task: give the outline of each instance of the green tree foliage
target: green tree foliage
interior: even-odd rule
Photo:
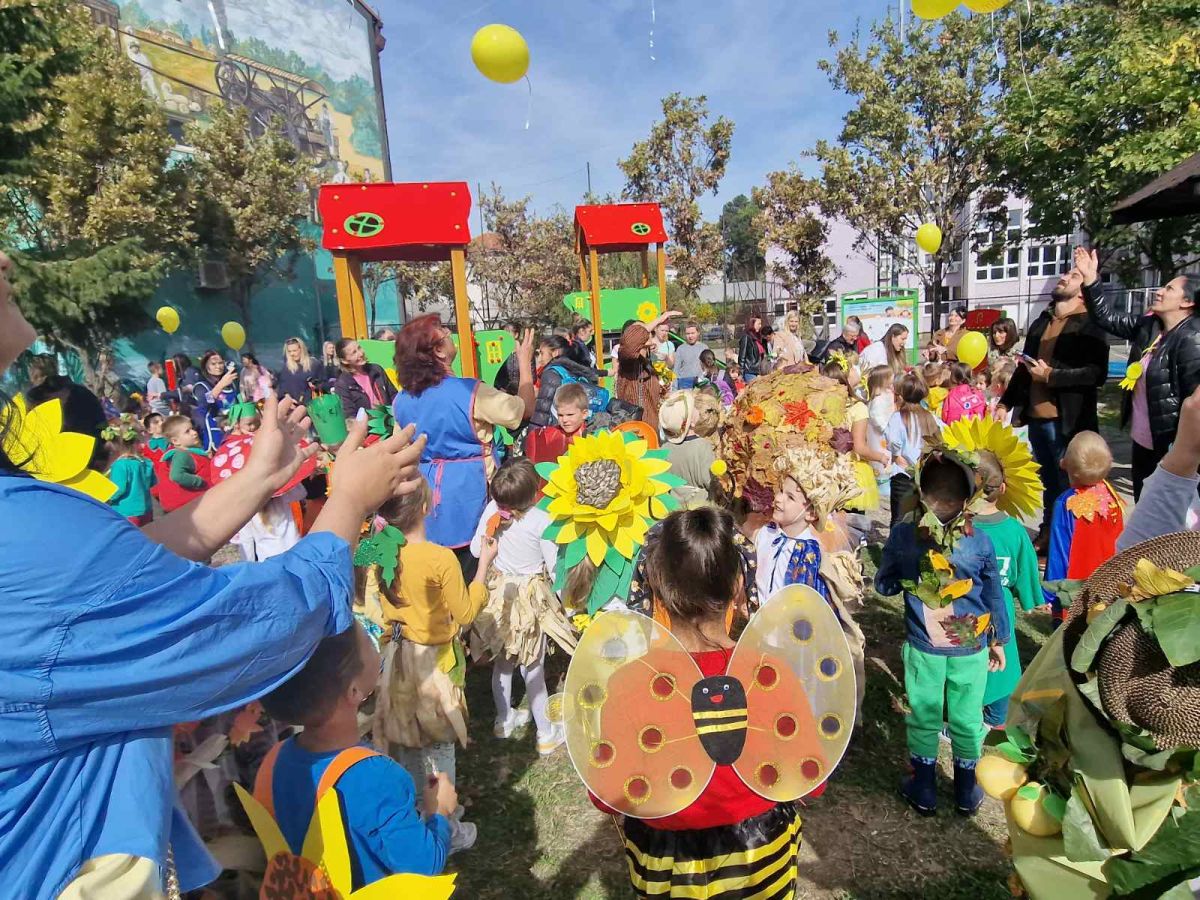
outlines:
[[[766,186],[754,189],[754,201],[761,210],[757,220],[762,250],[773,247],[783,253],[784,259],[772,262],[770,271],[798,301],[801,316],[806,318],[820,311],[825,298],[833,292],[834,284],[840,272],[825,250],[828,233],[828,220],[820,214],[821,186],[819,180],[807,178],[794,168],[768,173]]]
[[[472,242],[469,255],[472,279],[484,289],[480,313],[485,325],[493,326],[512,320],[542,323],[566,323],[571,315],[562,302],[564,295],[578,288],[578,263],[573,251],[573,225],[571,217],[561,210],[543,218],[530,211],[530,197],[509,201],[494,183],[479,199],[487,231]]]
[[[834,57],[819,64],[834,87],[854,99],[836,143],[819,141],[813,154],[822,163],[823,211],[844,218],[858,233],[857,246],[877,261],[891,254],[904,271],[918,276],[934,302],[934,324],[940,322],[942,281],[947,262],[977,231],[998,228],[997,212],[1004,200],[986,160],[996,129],[992,108],[999,81],[998,65],[988,17],[953,13],[934,24],[913,20],[902,39],[890,16],[873,26],[867,42],[858,32]],[[918,226],[926,221],[939,225],[944,237],[940,251],[927,260],[904,250]],[[839,47],[838,35],[830,33],[830,46]]]
[[[369,329],[373,334],[376,324],[376,312],[378,292],[384,284],[394,284],[404,320],[417,314],[426,312],[431,305],[442,302],[453,297],[453,288],[450,263],[429,263],[383,262],[363,264],[363,274],[365,299],[368,306]]]
[[[149,323],[143,307],[156,288],[171,256],[191,241],[184,188],[180,173],[167,168],[173,143],[161,113],[143,93],[135,67],[116,49],[110,34],[68,24],[63,34],[78,42],[65,49],[84,60],[79,72],[58,76],[51,85],[56,98],[54,122],[28,150],[26,172],[5,179],[0,195],[0,227],[13,237],[21,302],[28,319],[53,343],[77,349],[90,371],[93,351],[105,348],[113,338]]]
[[[311,251],[314,245],[301,228],[309,209],[309,165],[275,127],[259,138],[250,137],[248,110],[218,106],[207,125],[192,125],[187,138],[196,151],[192,159],[181,167],[195,196],[195,224],[200,250],[210,258],[222,261],[228,268],[231,298],[237,306],[248,334],[252,325],[251,302],[255,288],[270,277],[289,278],[298,254]]]
[[[723,116],[710,123],[706,96],[686,97],[674,92],[662,100],[663,118],[652,126],[649,137],[635,144],[629,156],[618,163],[628,180],[622,196],[629,200],[661,203],[671,241],[671,263],[676,272],[676,279],[686,296],[693,297],[706,277],[720,270],[724,260],[721,232],[716,224],[703,221],[698,200],[710,191],[715,195],[728,163],[734,124]]]
[[[753,280],[758,278],[766,266],[763,247],[762,221],[759,216],[762,211],[757,198],[753,200],[741,193],[725,204],[718,222],[726,253],[725,273],[730,280]]]
[[[56,80],[79,71],[85,64],[90,35],[90,25],[85,11],[70,0],[1,0],[0,5],[0,178],[30,170],[30,153],[50,137],[56,116],[61,112],[63,101],[54,88]]]
[[[1146,223],[1132,228],[1111,225],[1111,206],[1200,149],[1200,2],[1193,0],[1093,0],[1064,4],[1036,0],[1030,18],[1023,7],[1008,17],[1004,35],[1007,60],[996,157],[1008,186],[1031,201],[1035,213],[1034,234],[1046,237],[1072,233],[1078,223],[1111,262],[1125,261],[1123,274],[1128,281],[1143,255],[1165,283],[1200,254],[1200,216]]]

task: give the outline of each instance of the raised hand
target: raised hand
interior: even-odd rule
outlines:
[[[1082,247],[1076,247],[1073,253],[1073,260],[1075,268],[1079,271],[1084,285],[1093,285],[1098,279],[1098,258],[1097,251],[1093,249],[1090,250]]]
[[[319,447],[314,444],[302,450],[298,444],[308,433],[311,423],[305,408],[289,398],[279,401],[273,393],[265,400],[261,416],[263,424],[254,437],[253,452],[248,459],[245,469],[254,473],[257,479],[270,486],[273,492],[283,488],[297,471],[303,462],[318,452]]]

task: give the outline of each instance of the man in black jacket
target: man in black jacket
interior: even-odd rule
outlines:
[[[1068,443],[1079,431],[1098,431],[1097,392],[1107,379],[1109,348],[1103,332],[1089,320],[1081,293],[1083,277],[1077,268],[1060,278],[1052,292],[1052,303],[1029,327],[1022,360],[1000,402],[1013,412],[1014,424],[1027,423],[1033,454],[1039,465],[1043,486],[1043,523],[1036,544],[1042,550],[1048,542],[1052,511],[1056,500],[1069,486],[1060,465]]]
[[[1098,280],[1097,252],[1076,248],[1074,265],[1083,275],[1083,296],[1092,321],[1107,332],[1130,342],[1131,350],[1125,384],[1134,383],[1123,399],[1122,426],[1130,426],[1132,442],[1132,472],[1134,499],[1140,498],[1143,481],[1154,471],[1174,440],[1181,404],[1200,384],[1200,320],[1195,315],[1195,292],[1189,290],[1186,276],[1177,277],[1158,290],[1147,315],[1137,316],[1111,311]]]

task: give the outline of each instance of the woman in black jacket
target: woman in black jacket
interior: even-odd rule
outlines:
[[[353,420],[360,410],[370,410],[381,405],[390,407],[397,392],[386,372],[381,366],[366,361],[364,352],[356,340],[343,338],[336,343],[336,352],[343,370],[336,380],[334,391],[340,399],[346,419]]]
[[[533,415],[530,420],[535,427],[542,427],[555,422],[553,411],[554,396],[560,386],[565,382],[564,373],[572,379],[599,385],[600,374],[597,370],[580,364],[571,356],[571,346],[565,337],[558,335],[548,335],[541,339],[535,360],[538,387]]]
[[[1076,248],[1073,261],[1083,277],[1083,295],[1091,320],[1107,332],[1130,342],[1131,348],[1126,382],[1134,382],[1123,399],[1122,426],[1130,428],[1132,443],[1132,476],[1135,501],[1140,497],[1143,482],[1156,468],[1175,437],[1181,404],[1200,386],[1200,320],[1195,315],[1195,292],[1189,292],[1186,276],[1177,277],[1158,290],[1146,316],[1137,316],[1112,311],[1104,297],[1098,278],[1097,252]]]
[[[748,320],[739,346],[738,361],[747,385],[761,374],[765,373],[767,351],[761,334],[762,324],[762,317],[755,315],[751,315]]]

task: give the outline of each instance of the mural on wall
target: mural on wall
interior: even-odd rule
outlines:
[[[187,123],[204,119],[214,101],[247,108],[256,134],[277,126],[296,148],[311,158],[322,181],[333,182],[383,180],[385,173],[382,132],[373,67],[374,50],[371,26],[365,14],[345,0],[84,0],[97,22],[116,28],[123,51],[139,69],[144,90],[162,106],[178,138]]]

